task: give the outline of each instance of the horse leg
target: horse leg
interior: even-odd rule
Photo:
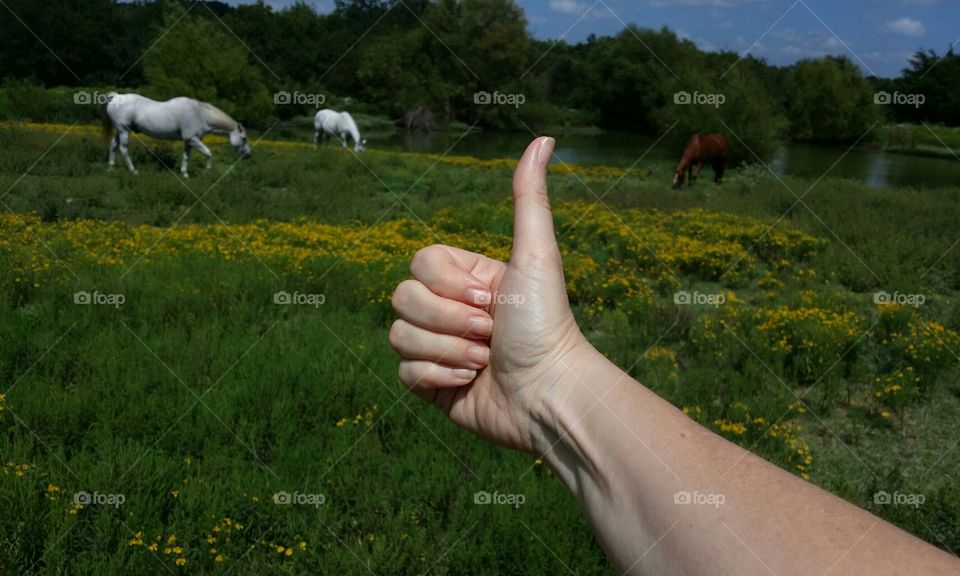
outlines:
[[[113,169],[115,163],[115,159],[116,151],[119,146],[119,131],[111,140],[109,149],[108,166],[108,171]]]
[[[714,165],[715,177],[715,184],[722,184],[722,181],[725,170],[725,163],[721,161]]]
[[[187,170],[188,163],[188,159],[192,149],[190,139],[184,139],[184,148],[182,156],[182,161],[180,169],[181,175],[184,178],[189,178]]]
[[[704,164],[705,163],[701,162],[697,164],[696,173],[694,177],[695,179],[699,179],[700,175],[701,172],[704,166]]]
[[[346,133],[340,133],[339,135],[342,145],[343,149],[348,147],[348,141]]]
[[[118,141],[118,146],[127,166],[129,171],[134,174],[138,174],[137,170],[134,167],[129,155],[129,132],[125,131],[118,131],[117,139]]]
[[[192,146],[198,150],[206,159],[206,168],[210,169],[212,165],[212,154],[208,147],[198,138],[200,137],[193,137],[191,141]]]
[[[320,142],[320,131],[315,131],[314,142],[315,146],[319,146]]]

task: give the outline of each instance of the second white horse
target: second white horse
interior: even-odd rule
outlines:
[[[314,119],[315,133],[314,143],[318,144],[329,135],[339,139],[345,149],[348,145],[348,138],[352,138],[356,153],[365,150],[366,140],[361,138],[356,122],[348,112],[339,112],[329,109],[325,109],[317,112]]]

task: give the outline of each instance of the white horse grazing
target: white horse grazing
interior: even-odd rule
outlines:
[[[317,112],[314,119],[315,133],[314,144],[319,144],[322,137],[332,136],[338,138],[345,149],[348,144],[348,137],[352,138],[355,144],[355,152],[361,152],[365,150],[366,140],[361,138],[357,125],[351,115],[347,112],[339,112],[329,109],[325,109]]]
[[[236,148],[243,158],[250,157],[251,151],[244,128],[223,111],[208,103],[185,97],[178,97],[161,103],[137,94],[121,94],[110,92],[101,105],[101,115],[104,136],[109,138],[114,127],[118,131],[111,141],[108,164],[110,169],[114,167],[116,151],[119,147],[130,172],[137,174],[130,159],[128,149],[129,134],[141,132],[154,138],[169,140],[182,140],[185,144],[180,172],[184,178],[188,178],[187,165],[189,154],[195,148],[206,157],[208,169],[211,164],[211,152],[200,139],[209,132],[229,134],[229,143]]]

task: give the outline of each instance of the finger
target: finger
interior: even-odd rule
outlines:
[[[472,274],[467,264],[458,259],[456,253],[441,245],[434,245],[418,250],[411,262],[411,273],[434,293],[440,296],[473,305],[488,305],[491,299],[489,287]]]
[[[459,368],[479,369],[485,367],[489,361],[489,348],[483,343],[455,336],[435,333],[421,328],[402,319],[397,319],[391,328],[389,335],[390,344],[402,358],[414,360],[428,360],[434,362],[442,362]]]
[[[476,339],[488,339],[492,332],[493,321],[485,311],[455,300],[438,296],[418,280],[406,280],[395,289],[392,299],[393,308],[401,318],[429,331]]]
[[[428,389],[457,387],[467,385],[476,377],[477,371],[472,369],[458,368],[434,362],[419,360],[402,360],[398,371],[401,381],[413,392],[429,402],[433,395]]]
[[[552,254],[558,250],[554,231],[552,213],[549,204],[546,175],[555,144],[554,138],[544,137],[536,140],[528,146],[516,169],[513,181],[513,190],[515,210],[515,219],[513,257],[526,260]]]

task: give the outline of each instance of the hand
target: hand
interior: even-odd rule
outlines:
[[[390,343],[401,357],[399,377],[415,394],[441,408],[459,426],[502,445],[530,452],[547,447],[542,419],[550,417],[542,409],[548,399],[563,399],[571,380],[561,376],[596,352],[577,328],[567,298],[560,253],[555,236],[547,192],[546,173],[554,146],[553,138],[538,138],[527,149],[516,170],[513,182],[515,229],[511,261],[507,264],[453,247],[434,245],[418,251],[410,266],[415,279],[402,282],[393,293],[393,306],[400,317],[390,329]]]

